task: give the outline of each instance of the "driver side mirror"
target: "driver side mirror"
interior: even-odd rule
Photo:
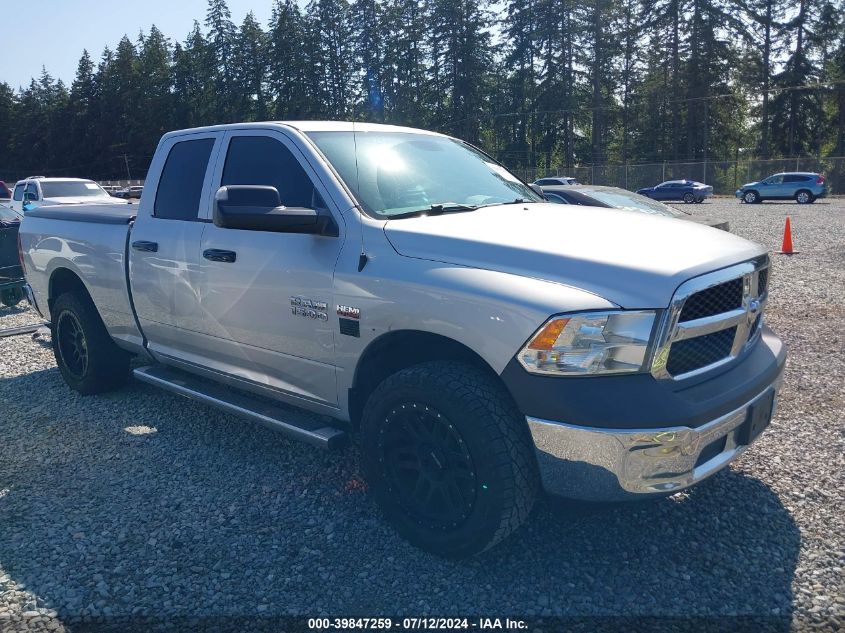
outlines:
[[[215,196],[213,212],[213,221],[216,227],[233,229],[338,236],[338,230],[331,216],[323,215],[314,209],[283,206],[277,189],[273,186],[259,185],[227,185],[219,188]]]

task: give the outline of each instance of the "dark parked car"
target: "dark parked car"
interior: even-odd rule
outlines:
[[[575,177],[563,177],[560,176],[556,177],[549,177],[536,180],[533,184],[541,187],[559,185],[576,185],[580,184]]]
[[[23,289],[24,283],[23,273],[19,257],[18,246],[18,234],[21,217],[9,207],[0,205],[0,302],[5,305],[10,306],[14,305],[21,301],[24,297]]]
[[[12,192],[10,188],[9,188],[4,181],[0,180],[0,200],[5,199],[10,199],[12,196]]]
[[[639,189],[637,193],[653,199],[662,201],[671,200],[682,201],[686,203],[701,203],[704,199],[712,196],[713,192],[713,187],[696,181],[686,180],[673,180],[664,182],[654,187]]]
[[[775,174],[760,181],[745,184],[737,190],[735,194],[743,203],[758,203],[764,200],[789,200],[793,199],[800,204],[813,203],[816,199],[827,196],[828,191],[824,176],[816,173],[808,172],[789,172]]]
[[[581,185],[577,186],[560,186],[542,187],[543,193],[547,200],[556,203],[611,208],[672,217],[691,221],[727,231],[730,231],[729,222],[722,220],[700,216],[693,216],[689,213],[680,211],[662,203],[620,188],[594,185]]]

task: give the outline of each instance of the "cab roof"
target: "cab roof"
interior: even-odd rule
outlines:
[[[339,132],[349,132],[353,131],[362,132],[390,132],[424,134],[435,136],[446,136],[439,133],[423,129],[374,123],[342,121],[314,120],[273,121],[226,124],[176,130],[167,133],[163,137],[168,137],[190,133],[215,132],[239,129],[265,129],[269,126],[281,126],[295,129],[303,133],[324,131]]]

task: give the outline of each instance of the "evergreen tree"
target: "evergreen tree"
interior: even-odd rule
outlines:
[[[134,133],[135,145],[132,149],[132,153],[142,156],[152,156],[160,136],[173,127],[173,115],[172,111],[173,97],[171,90],[172,82],[171,62],[172,54],[169,41],[154,24],[148,36],[139,38],[138,44],[137,77],[137,100],[134,106]]]
[[[384,40],[382,7],[374,0],[355,0],[350,9],[350,16],[355,46],[355,55],[358,72],[357,82],[359,83],[358,96],[356,107],[359,117],[367,120],[384,121],[384,99],[385,93],[383,79],[384,50],[382,44]]]
[[[412,0],[387,0],[384,10],[384,23],[385,39],[381,73],[384,92],[385,121],[406,125],[428,125],[431,117],[431,95],[428,62],[430,34],[430,5]]]
[[[237,121],[235,92],[236,84],[234,76],[233,51],[236,34],[236,29],[231,19],[231,13],[225,0],[209,0],[205,24],[208,30],[207,37],[207,47],[209,59],[213,72],[212,78],[214,87],[212,111],[218,124]]]
[[[432,51],[434,75],[432,79],[436,97],[434,104],[435,126],[470,142],[478,143],[480,138],[480,117],[483,113],[487,76],[493,61],[486,7],[478,0],[433,0],[432,25]]]
[[[774,97],[771,104],[772,112],[772,146],[779,154],[788,157],[817,154],[819,149],[813,148],[816,126],[820,125],[822,117],[821,99],[818,91],[796,88],[818,80],[818,69],[808,56],[807,41],[810,34],[808,27],[808,0],[799,0],[800,5],[797,16],[784,27],[795,42],[781,72],[774,76],[773,83],[781,89]]]
[[[233,101],[235,106],[236,119],[245,121],[266,120],[268,116],[268,103],[266,85],[266,79],[269,62],[268,55],[269,44],[267,36],[251,11],[246,16],[237,34],[233,49],[233,64],[235,76]]]
[[[301,119],[308,111],[305,82],[307,58],[304,51],[305,33],[303,19],[295,0],[275,0],[270,26],[268,47],[269,87],[273,102],[272,106],[273,114],[277,119]]]

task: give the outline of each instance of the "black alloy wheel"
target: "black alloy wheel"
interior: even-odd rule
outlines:
[[[82,379],[86,374],[89,362],[88,343],[81,325],[75,314],[70,311],[63,311],[57,318],[56,325],[57,347],[63,364],[70,374],[77,379]]]
[[[52,348],[59,370],[68,386],[85,395],[99,393],[120,387],[128,379],[131,355],[119,347],[112,339],[90,297],[80,292],[68,292],[57,297],[50,303]]]
[[[471,455],[461,435],[448,418],[431,406],[411,401],[399,404],[386,415],[386,421],[381,430],[378,449],[386,467],[388,491],[413,519],[432,530],[455,528],[468,517],[474,507],[478,490],[477,477]]]
[[[517,529],[529,515],[540,490],[535,447],[525,419],[495,374],[476,364],[449,360],[424,362],[400,370],[384,379],[370,394],[361,417],[361,457],[363,473],[385,518],[406,540],[423,549],[452,559],[475,555],[495,545]]]

